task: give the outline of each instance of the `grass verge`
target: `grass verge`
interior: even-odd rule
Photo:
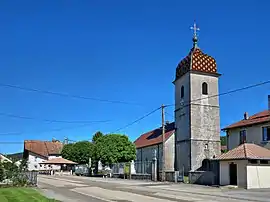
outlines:
[[[0,188],[0,201],[3,202],[22,202],[20,201],[29,202],[57,202],[57,200],[51,199],[49,199],[43,196],[37,191],[35,189],[29,188],[24,188],[11,187],[9,188]]]

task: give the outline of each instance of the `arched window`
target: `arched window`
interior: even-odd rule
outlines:
[[[202,85],[202,94],[204,95],[208,95],[208,86],[206,82],[205,81]]]
[[[185,97],[184,96],[184,86],[182,86],[181,89],[181,98]]]

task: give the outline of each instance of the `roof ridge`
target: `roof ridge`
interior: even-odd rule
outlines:
[[[246,143],[243,144],[244,150],[244,154],[245,158],[247,158],[246,145]]]

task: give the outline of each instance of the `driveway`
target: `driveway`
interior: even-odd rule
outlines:
[[[214,201],[218,202],[233,201],[237,201],[242,202],[246,201],[263,202],[270,201],[270,194],[269,190],[252,190],[252,191],[240,189],[223,189],[203,186],[184,184],[159,183],[135,180],[128,180],[99,178],[68,176],[46,176],[39,175],[38,182],[38,186],[43,194],[48,197],[57,199],[61,201],[68,202],[74,201],[87,202],[91,201],[96,202],[102,202],[106,201],[113,202],[122,202],[127,201],[142,202],[154,201],[163,202],[176,201],[180,202],[195,201],[207,202]]]

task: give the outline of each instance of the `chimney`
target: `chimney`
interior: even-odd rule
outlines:
[[[250,119],[249,118],[248,113],[246,111],[244,114],[244,120]]]
[[[268,95],[268,110],[270,110],[270,95]]]

